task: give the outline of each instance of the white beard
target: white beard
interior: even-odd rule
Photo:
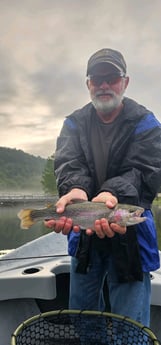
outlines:
[[[123,93],[119,95],[113,94],[115,93],[111,93],[112,96],[110,100],[106,101],[103,101],[97,98],[97,96],[99,93],[99,91],[98,91],[95,96],[91,97],[93,106],[94,106],[97,111],[102,113],[105,114],[105,115],[110,113],[119,106],[123,98]]]

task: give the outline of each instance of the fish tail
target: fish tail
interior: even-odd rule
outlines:
[[[28,229],[35,223],[31,216],[32,209],[31,211],[31,209],[22,209],[17,215],[21,221],[20,226],[23,229]]]

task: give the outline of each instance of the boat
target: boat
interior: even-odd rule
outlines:
[[[55,241],[53,234],[50,233],[37,239],[27,243],[14,250],[8,251],[0,256],[0,330],[1,344],[6,345],[11,345],[11,337],[17,327],[25,321],[39,314],[59,310],[68,309],[69,286],[70,270],[70,257],[66,254],[53,254],[54,241]],[[150,328],[157,338],[161,340],[161,329],[160,325],[161,315],[161,268],[151,274],[152,296],[151,301],[151,323]],[[106,295],[106,286],[105,293]]]

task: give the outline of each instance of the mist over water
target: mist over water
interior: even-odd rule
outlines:
[[[0,250],[7,249],[14,249],[19,247],[24,244],[52,232],[43,225],[43,222],[39,222],[33,225],[30,229],[26,230],[20,228],[20,221],[18,217],[17,218],[17,213],[23,208],[41,208],[47,205],[43,202],[36,204],[25,204],[25,201],[20,204],[7,206],[0,205]],[[53,249],[53,254],[67,254],[67,237],[61,234],[57,234],[53,232],[53,236],[55,237],[55,245]]]

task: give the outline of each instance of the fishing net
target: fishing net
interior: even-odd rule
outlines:
[[[145,327],[141,324],[130,319],[122,316],[109,313],[105,313],[89,311],[67,310],[58,310],[44,313],[35,316],[22,323],[14,332],[11,339],[11,345],[79,345],[137,345],[159,345],[159,342],[151,330]]]

